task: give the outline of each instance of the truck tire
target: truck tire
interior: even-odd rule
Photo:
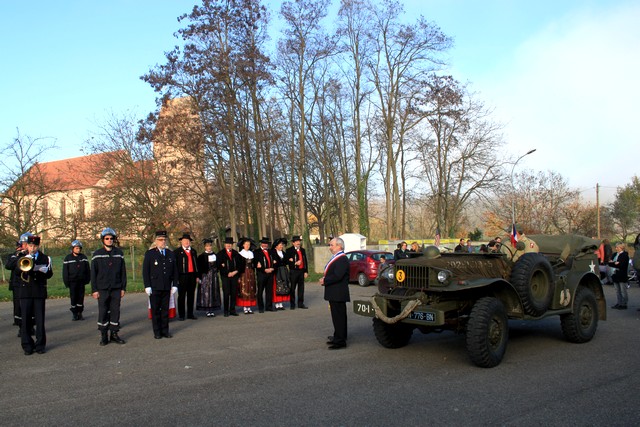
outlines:
[[[574,305],[572,313],[560,315],[562,332],[567,341],[575,343],[582,343],[590,341],[595,334],[597,328],[599,315],[597,302],[594,294],[592,290],[583,286],[579,286],[576,291],[574,299]]]
[[[555,289],[554,277],[552,268],[547,258],[538,253],[525,253],[517,260],[512,269],[510,280],[514,286],[521,299],[525,314],[538,317],[545,313],[548,309],[551,303]]]
[[[484,297],[476,301],[471,311],[467,325],[466,336],[466,345],[468,353],[473,363],[480,367],[489,368],[497,366],[501,361],[505,353],[508,339],[508,320],[504,306],[501,301],[493,297]]]
[[[373,318],[373,327],[376,338],[383,347],[390,348],[400,348],[407,345],[413,333],[413,327],[402,323],[388,324],[377,318]]]
[[[364,287],[369,286],[370,283],[366,275],[362,272],[357,275],[357,282],[359,286]]]

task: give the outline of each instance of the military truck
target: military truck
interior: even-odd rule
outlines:
[[[600,242],[583,236],[573,235],[552,236],[534,235],[528,237],[538,244],[540,252],[528,252],[521,246],[514,248],[508,243],[502,246],[500,253],[442,253],[434,246],[425,248],[423,256],[399,261],[378,280],[378,292],[369,300],[353,300],[354,313],[373,318],[373,330],[378,343],[388,348],[399,348],[407,345],[415,329],[423,333],[450,331],[466,335],[466,348],[472,362],[479,367],[494,367],[501,363],[507,347],[509,319],[534,320],[559,315],[563,335],[569,342],[582,343],[590,341],[595,334],[599,320],[606,320],[606,302],[599,277],[598,262],[595,252]]]

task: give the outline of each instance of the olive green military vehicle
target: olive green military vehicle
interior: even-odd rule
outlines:
[[[558,315],[563,334],[568,341],[578,343],[590,341],[595,334],[599,320],[606,320],[606,303],[599,277],[598,262],[594,252],[599,241],[576,235],[553,236],[533,235],[528,237],[538,243],[539,251],[526,253],[523,247],[511,248],[509,243],[503,246],[500,253],[441,253],[434,245],[425,249],[423,256],[401,260],[383,272],[378,282],[378,292],[369,300],[354,300],[354,313],[373,318],[373,331],[379,343],[388,348],[398,348],[407,345],[415,329],[427,333],[447,330],[465,334],[467,351],[473,363],[481,367],[495,367],[502,361],[508,343],[508,319],[533,320]]]

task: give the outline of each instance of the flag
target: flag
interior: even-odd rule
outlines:
[[[512,223],[512,228],[511,237],[510,235],[512,247],[516,247],[516,245],[518,241],[518,234],[516,230],[515,223]]]
[[[435,239],[434,244],[437,248],[438,247],[440,246],[440,242],[441,238],[439,227],[437,227],[436,230],[435,235]]]

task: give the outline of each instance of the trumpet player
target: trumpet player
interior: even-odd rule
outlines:
[[[22,319],[18,289],[19,284],[16,280],[20,278],[10,266],[13,265],[15,266],[18,258],[27,254],[27,238],[33,233],[27,232],[21,235],[16,243],[16,251],[12,254],[9,255],[5,263],[5,268],[11,270],[11,274],[9,282],[9,290],[12,291],[13,297],[13,312],[14,322],[13,324],[19,328],[18,337],[20,337],[20,331]]]
[[[27,238],[27,253],[10,261],[11,267],[17,278],[18,291],[22,316],[21,333],[21,343],[25,355],[31,355],[34,351],[40,354],[45,353],[46,342],[45,319],[45,303],[47,296],[47,281],[53,274],[50,258],[39,250],[41,240],[39,236],[31,235]],[[30,332],[35,322],[35,343]]]

